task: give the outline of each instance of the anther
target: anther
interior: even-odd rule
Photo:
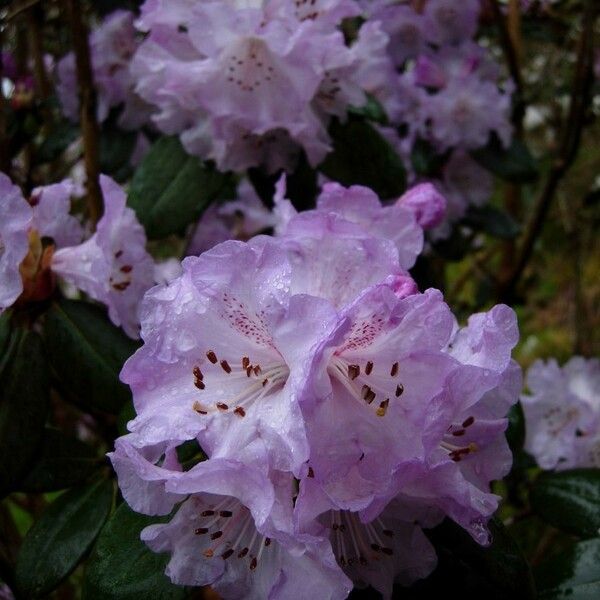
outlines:
[[[192,406],[193,410],[200,414],[204,415],[208,414],[208,413],[200,403],[196,401]]]
[[[219,538],[223,535],[223,533],[222,531],[218,531],[210,535],[211,540],[215,540]]]
[[[194,377],[200,380],[204,379],[203,378],[203,374],[201,371],[199,367],[195,366],[193,369],[193,373]]]
[[[312,478],[314,478],[314,472],[313,468],[309,466],[308,471],[307,477]]]
[[[214,351],[211,350],[207,352],[206,355],[208,359],[212,364],[216,364],[218,360],[216,355]]]
[[[261,365],[257,365],[253,367],[253,371],[256,376],[258,376],[262,371],[262,370],[260,366]]]
[[[222,368],[227,374],[231,373],[232,370],[230,366],[226,360],[221,360],[220,364]]]
[[[453,431],[452,434],[453,436],[458,437],[462,436],[466,433],[464,429],[460,429],[460,430]]]
[[[475,420],[473,416],[470,416],[462,423],[462,427],[466,428],[470,426],[474,423]]]
[[[377,544],[376,543],[372,543],[370,546],[373,550],[377,552],[381,551],[381,547]]]
[[[365,373],[366,375],[370,375],[373,369],[373,363],[372,361],[368,361],[365,368]]]
[[[390,548],[386,547],[382,547],[381,550],[383,553],[389,556],[392,556],[393,554],[393,550]]]
[[[243,357],[242,360],[242,367],[243,369],[247,369],[250,365],[250,361],[249,357]]]
[[[386,413],[389,403],[389,398],[386,399],[380,403],[379,407],[376,412],[377,416],[383,417]]]
[[[249,566],[250,570],[255,570],[257,566],[257,560],[255,556],[251,561]]]
[[[388,529],[384,529],[382,532],[385,536],[389,537],[393,537],[393,531]]]
[[[246,413],[244,409],[242,407],[238,407],[232,412],[238,416],[242,418],[245,417]]]
[[[125,265],[121,267],[120,270],[123,273],[130,273],[133,269],[134,268],[130,265]]]
[[[233,512],[228,510],[223,510],[221,511],[220,511],[219,515],[224,518],[228,518],[232,516],[233,514]]]
[[[231,557],[234,552],[234,549],[230,548],[221,555],[221,557],[225,560],[226,560],[230,557]]]
[[[246,369],[246,373],[247,377],[250,377],[252,373],[252,367],[250,366],[249,365]]]
[[[355,364],[353,364],[348,366],[348,377],[352,380],[356,379],[360,374],[360,366]]]
[[[238,554],[238,558],[243,558],[247,555],[249,551],[248,547],[244,547]]]
[[[208,528],[206,528],[202,527],[204,528],[199,528],[195,529],[194,533],[197,535],[202,535],[207,533],[208,532]]]
[[[398,384],[400,385],[397,385],[395,393],[396,397],[400,397],[404,391],[404,387],[402,384]]]
[[[214,556],[214,552],[213,550],[209,548],[203,552],[203,555],[208,558],[212,558]]]
[[[229,408],[230,407],[226,404],[221,402],[217,402],[219,403],[216,403],[217,408],[222,411],[227,411]]]
[[[268,378],[265,378],[262,382],[262,386],[264,387],[266,386],[268,382]]]
[[[368,404],[370,404],[374,401],[376,397],[376,394],[370,387],[366,395],[365,400]]]
[[[206,510],[202,512],[201,515],[203,517],[213,516],[215,514],[213,510]]]
[[[369,392],[370,392],[370,387],[366,384],[364,384],[361,389],[361,396],[363,400],[366,400],[367,397]]]
[[[200,379],[196,379],[194,382],[194,384],[198,389],[203,390],[204,390],[206,386],[205,386],[204,382]]]
[[[271,538],[267,537],[266,536],[264,543],[265,547],[268,547],[271,543]]]
[[[394,362],[391,368],[390,375],[393,377],[397,375],[398,373],[399,368],[399,364],[398,362]]]

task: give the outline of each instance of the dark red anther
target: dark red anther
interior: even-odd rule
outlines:
[[[207,352],[206,355],[208,359],[212,364],[216,364],[218,360],[216,355],[214,351],[211,350]]]

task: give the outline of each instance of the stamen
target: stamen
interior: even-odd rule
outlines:
[[[467,432],[463,429],[458,430],[454,431],[452,433],[453,436],[458,437],[462,436]]]
[[[211,540],[215,540],[219,538],[223,535],[223,532],[219,530],[220,531],[215,532],[210,536]]]
[[[249,357],[243,357],[242,360],[242,367],[243,369],[247,369],[248,368],[250,364],[250,360]]]
[[[234,549],[230,548],[221,555],[221,557],[225,560],[226,560],[233,555],[234,551]]]
[[[262,370],[260,366],[261,365],[257,365],[253,367],[253,371],[256,376],[258,376],[262,371]]]
[[[348,365],[348,377],[352,380],[356,379],[360,374],[360,366],[355,364],[351,364],[353,365]]]
[[[399,363],[398,362],[394,362],[391,368],[390,374],[393,378],[394,377],[398,374],[399,367]]]
[[[255,570],[257,566],[257,560],[255,556],[251,561],[249,566],[250,570]]]
[[[202,535],[206,534],[209,530],[208,528],[204,527],[200,528],[195,529],[194,533],[197,535]]]
[[[309,466],[308,471],[307,477],[312,478],[314,478],[314,472],[313,468]]]
[[[221,360],[220,364],[223,370],[228,374],[229,374],[233,371],[232,370],[230,366],[226,360]]]
[[[473,416],[469,416],[462,424],[462,427],[466,428],[470,426],[474,423],[475,419]]]
[[[212,364],[216,364],[218,360],[216,354],[214,353],[215,352],[211,350],[207,352],[206,355],[208,359]]]
[[[204,510],[201,514],[202,517],[214,516],[215,512],[216,511],[208,509],[210,510]]]
[[[200,379],[196,379],[194,382],[194,384],[198,389],[203,390],[204,390],[206,386],[205,386],[204,382]]]
[[[249,548],[248,547],[244,547],[238,554],[238,558],[244,558],[248,553],[249,552]]]
[[[224,518],[228,518],[232,517],[233,513],[232,511],[228,510],[221,510],[219,514],[220,514],[220,516]]]
[[[219,402],[215,404],[220,411],[227,411],[229,408],[230,407],[226,404],[222,402]]]
[[[395,393],[396,397],[400,397],[404,391],[404,387],[402,384],[398,384],[396,388],[396,392]]]
[[[372,361],[368,361],[365,368],[365,373],[366,375],[370,375],[373,369],[373,363]]]
[[[376,397],[376,393],[371,389],[369,387],[369,390],[367,394],[366,393],[365,401],[369,404],[370,404],[374,401]]]
[[[213,550],[209,548],[203,552],[203,555],[207,558],[211,558],[214,556],[214,552]]]
[[[197,401],[195,401],[192,407],[194,411],[202,415],[204,415],[208,414],[208,411]]]
[[[238,416],[242,418],[245,417],[246,413],[244,409],[242,407],[238,407],[232,412]]]
[[[380,403],[379,407],[376,412],[377,416],[383,417],[386,413],[389,405],[389,398],[386,399]]]

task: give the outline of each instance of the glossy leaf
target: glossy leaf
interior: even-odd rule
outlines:
[[[9,490],[29,467],[35,457],[43,435],[49,400],[49,384],[46,361],[40,337],[36,333],[15,328],[10,331],[8,339],[4,340],[4,350],[0,360],[3,364],[0,370],[0,457],[0,496]]]
[[[538,478],[531,492],[530,498],[533,509],[537,515],[548,523],[564,531],[583,537],[596,537],[600,528],[600,469],[577,469],[566,471],[542,473]]]
[[[424,600],[432,598],[446,597],[451,589],[455,591],[460,598],[484,598],[491,600],[533,600],[536,596],[532,575],[529,566],[516,543],[499,521],[494,519],[489,523],[492,536],[492,544],[486,548],[476,543],[465,530],[448,520],[427,533],[435,547],[438,557],[438,566],[431,576],[406,590],[405,598]]]
[[[538,176],[538,165],[525,144],[519,140],[515,138],[508,148],[504,148],[497,137],[492,137],[487,146],[471,153],[474,159],[491,172],[501,178],[517,183],[529,183],[535,181]]]
[[[597,600],[600,596],[600,538],[578,542],[565,552],[541,565],[535,572],[539,593],[539,600]]]
[[[84,302],[62,300],[52,305],[47,314],[44,330],[44,336],[51,364],[60,381],[61,385],[76,403],[92,409],[115,413],[131,398],[129,388],[119,381],[119,374],[124,362],[137,349],[137,344],[129,338],[109,321],[105,311],[94,305]]]
[[[512,239],[518,235],[520,231],[520,227],[512,217],[505,212],[491,205],[480,207],[471,207],[464,219],[464,223],[478,231],[482,231],[494,237],[502,239]]]
[[[197,158],[187,154],[176,137],[163,137],[154,144],[134,174],[130,188],[128,203],[135,211],[149,238],[160,238],[180,232],[189,224],[198,219],[203,211],[219,194],[229,180],[228,176],[203,163]]]
[[[398,198],[406,189],[406,174],[402,161],[390,144],[367,122],[361,119],[350,117],[346,123],[342,124],[335,120],[329,131],[333,140],[333,150],[320,166],[320,170],[328,177],[346,186],[359,185],[370,187],[383,199]]]
[[[166,520],[165,518],[151,517],[135,513],[123,502],[105,526],[97,541],[86,571],[83,595],[84,600],[137,600],[141,598],[153,598],[157,600],[178,600],[186,597],[185,588],[172,585],[164,573],[169,557],[164,554],[154,554],[140,539],[140,531],[148,525]]]
[[[94,449],[77,439],[64,434],[59,430],[52,428],[46,428],[41,446],[37,453],[36,460],[24,478],[15,487],[15,491],[35,493],[65,489],[84,482],[104,464],[104,460],[98,457]]]
[[[113,499],[113,483],[108,480],[100,480],[88,486],[72,489],[58,497],[44,512],[31,528],[25,538],[17,559],[16,574],[17,587],[25,598],[37,598],[45,595],[57,587],[60,582],[72,572],[91,547],[110,512]]]

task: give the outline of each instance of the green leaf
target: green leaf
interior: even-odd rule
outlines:
[[[113,493],[113,485],[111,480],[101,480],[85,487],[72,489],[58,497],[53,503],[49,505],[40,518],[31,528],[25,538],[17,559],[16,572],[17,587],[25,598],[36,598],[47,594],[72,572],[91,547],[108,516],[112,507]]]
[[[600,528],[600,469],[576,469],[566,471],[542,473],[538,478],[530,494],[530,498],[533,509],[539,517],[557,528],[582,537],[596,537]]]
[[[138,132],[130,132],[121,130],[117,128],[112,128],[103,130],[100,139],[100,164],[101,172],[109,175],[119,182],[125,181],[131,174],[133,169],[130,163],[130,159],[135,148],[138,136]]]
[[[388,118],[382,105],[375,97],[369,94],[367,97],[367,101],[363,106],[357,107],[351,107],[348,109],[350,113],[362,116],[371,121],[384,125],[388,124]]]
[[[5,364],[0,373],[0,456],[4,458],[0,462],[0,496],[10,489],[29,467],[34,458],[42,438],[49,402],[49,382],[46,362],[40,337],[36,333],[16,328],[11,333],[3,356]]]
[[[115,413],[131,398],[129,388],[119,381],[119,374],[124,362],[137,349],[137,343],[130,339],[109,321],[105,311],[94,305],[85,302],[62,300],[53,304],[47,313],[44,329],[44,338],[51,364],[65,390],[76,403],[91,409]]]
[[[185,598],[185,588],[174,586],[163,573],[169,559],[169,555],[153,553],[140,539],[140,531],[148,525],[164,521],[168,518],[150,517],[133,512],[124,502],[117,509],[100,534],[86,570],[83,593],[84,600],[137,600],[141,598],[151,598],[155,600],[177,600]]]
[[[523,410],[521,404],[518,402],[509,409],[508,416],[508,427],[506,433],[506,437],[510,447],[513,452],[519,450],[523,447],[525,439],[525,423]]]
[[[449,589],[459,592],[462,598],[486,598],[486,600],[527,600],[535,598],[535,587],[530,569],[517,544],[498,520],[492,519],[489,525],[492,536],[492,544],[486,548],[477,544],[465,530],[449,520],[444,521],[441,525],[426,533],[434,545],[438,556],[438,566],[430,577],[412,586],[406,598],[424,600],[434,598],[447,597]]]
[[[406,174],[402,161],[390,144],[366,121],[351,116],[346,123],[342,124],[335,120],[329,130],[333,140],[333,150],[320,166],[320,170],[328,177],[346,186],[355,185],[363,185],[371,188],[383,199],[396,198],[404,192],[406,187]]]
[[[503,179],[517,183],[529,183],[535,181],[538,176],[538,165],[525,144],[521,141],[515,138],[507,150],[496,136],[493,136],[487,146],[481,149],[471,152],[472,157],[484,167],[496,175]]]
[[[205,208],[215,199],[226,185],[230,177],[203,163],[197,158],[187,154],[176,137],[163,137],[154,144],[136,171],[132,180],[129,193],[128,203],[134,209],[148,236],[154,239],[181,232],[190,223],[198,219]]]
[[[23,479],[14,487],[15,491],[34,493],[54,491],[64,489],[84,482],[104,464],[104,460],[98,457],[93,448],[75,438],[67,436],[58,429],[46,428],[41,447],[38,452],[36,461]]]
[[[438,177],[442,168],[448,157],[449,152],[440,155],[429,141],[419,138],[418,137],[413,146],[411,153],[411,163],[416,174],[425,177]]]
[[[578,600],[597,600],[600,596],[600,538],[578,542],[565,552],[541,565],[535,571],[540,600],[557,600],[561,599]]]
[[[494,237],[501,239],[513,239],[520,233],[520,226],[505,212],[491,205],[487,205],[482,207],[470,207],[467,214],[464,219],[464,223],[476,230],[484,232]]]

